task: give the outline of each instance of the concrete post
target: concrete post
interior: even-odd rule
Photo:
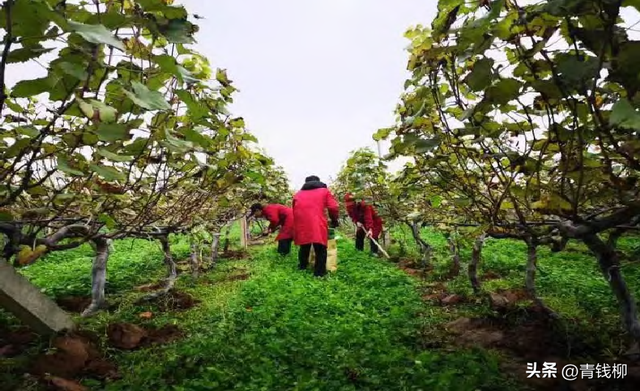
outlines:
[[[36,332],[42,334],[49,334],[58,332],[67,329],[73,329],[75,325],[71,317],[64,311],[52,300],[31,283],[4,260],[0,260],[0,306],[7,310]]]
[[[240,222],[241,224],[241,245],[243,249],[247,249],[248,243],[248,236],[247,221],[246,217],[243,217]]]

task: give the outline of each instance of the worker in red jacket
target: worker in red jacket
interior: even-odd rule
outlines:
[[[251,211],[250,216],[254,216],[257,218],[264,218],[270,222],[270,226],[268,227],[267,234],[274,232],[279,228],[279,233],[276,239],[278,242],[278,253],[285,256],[289,254],[291,250],[291,245],[293,241],[294,228],[293,213],[292,209],[284,205],[278,204],[269,204],[264,206],[259,203],[257,203],[251,206]]]
[[[358,227],[356,234],[356,239],[355,246],[358,251],[363,251],[365,237],[369,234],[370,238],[378,241],[383,227],[383,221],[379,216],[373,206],[367,204],[363,201],[356,202],[351,193],[347,193],[344,197],[347,211],[351,219]],[[378,247],[373,240],[370,240],[371,253],[376,256],[378,255]]]
[[[332,228],[338,227],[339,209],[338,204],[326,185],[316,176],[308,176],[303,187],[294,195],[292,206],[294,218],[294,240],[296,245],[300,246],[299,255],[299,269],[304,270],[308,267],[311,246],[313,246],[316,257],[314,275],[320,277],[326,274],[328,232],[329,229],[325,210],[328,210]]]

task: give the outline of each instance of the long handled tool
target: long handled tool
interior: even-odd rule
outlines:
[[[390,259],[390,257],[388,253],[383,249],[375,239],[373,239],[369,233],[367,233],[367,237],[371,238],[370,239],[378,248],[385,256],[388,259]]]
[[[368,238],[372,241],[385,256],[387,259],[391,259],[389,255],[372,236],[372,235],[371,231],[367,231],[365,239]],[[364,226],[360,223],[358,223],[356,227],[356,235],[358,229],[364,229]]]

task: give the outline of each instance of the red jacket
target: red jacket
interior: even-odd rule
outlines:
[[[294,196],[292,205],[294,218],[294,240],[296,245],[302,245],[315,243],[319,243],[326,246],[328,241],[328,224],[325,209],[328,211],[332,219],[337,220],[339,215],[338,203],[323,182],[307,182]]]
[[[280,204],[270,204],[263,207],[262,211],[263,215],[270,223],[269,229],[274,232],[276,228],[280,227],[279,233],[276,239],[277,241],[281,240],[292,239],[294,233],[293,212],[291,208]]]
[[[372,238],[377,239],[382,231],[383,221],[379,216],[373,206],[367,204],[363,201],[356,203],[349,192],[345,196],[346,209],[350,217],[355,224],[359,222],[364,225],[366,231],[372,230]]]

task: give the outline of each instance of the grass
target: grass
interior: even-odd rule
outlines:
[[[202,302],[197,306],[184,312],[160,312],[152,305],[135,304],[142,293],[131,290],[134,286],[155,281],[163,275],[162,254],[156,243],[138,240],[119,240],[109,262],[107,300],[118,303],[117,308],[88,319],[78,319],[82,326],[104,336],[107,325],[116,321],[156,325],[177,324],[187,336],[175,342],[131,352],[124,352],[104,346],[107,356],[116,363],[123,378],[105,383],[83,378],[82,383],[94,390],[363,390],[521,390],[522,386],[502,372],[500,364],[505,358],[496,352],[482,349],[469,350],[449,345],[428,348],[429,339],[439,340],[443,324],[462,316],[486,316],[493,312],[484,304],[468,304],[452,307],[431,306],[421,300],[421,292],[442,279],[449,266],[449,255],[445,239],[435,231],[425,230],[424,237],[435,247],[434,270],[426,282],[409,276],[393,264],[355,251],[351,239],[338,240],[339,272],[322,279],[314,278],[310,272],[298,272],[295,253],[283,258],[276,255],[274,246],[253,249],[250,260],[221,260],[216,269],[195,280],[186,274],[178,280],[177,289],[188,292]],[[571,243],[568,251],[554,254],[541,249],[537,286],[543,299],[565,318],[572,320],[572,332],[592,336],[593,342],[612,349],[622,334],[616,304],[593,258],[579,245]],[[51,297],[75,295],[84,296],[90,293],[91,248],[87,246],[50,256],[21,271]],[[508,240],[487,240],[479,275],[491,270],[501,278],[483,282],[483,289],[518,288],[524,285],[525,246]],[[389,247],[393,254],[411,257],[416,255],[407,233],[397,229],[392,233],[398,244]],[[444,282],[448,291],[471,297],[471,291],[465,276]],[[640,294],[637,267],[625,266],[625,275],[636,297]],[[189,251],[188,241],[174,237],[172,249],[177,260],[185,258]],[[0,374],[0,383],[16,389],[21,381],[17,372]],[[625,251],[637,251],[637,240],[625,239],[620,244]],[[27,358],[17,357],[0,363],[19,367]],[[15,320],[0,313],[0,322],[14,326]],[[228,275],[250,274],[248,280],[232,280]],[[141,320],[139,314],[146,311],[154,312],[151,319]],[[42,342],[25,353],[33,354],[45,347]],[[466,248],[462,253],[463,261],[469,259],[470,253]]]
[[[548,306],[561,315],[572,333],[579,333],[580,337],[595,345],[602,346],[604,355],[611,355],[610,349],[621,344],[625,337],[616,300],[600,270],[595,258],[584,245],[572,240],[564,251],[554,253],[544,247],[538,248],[538,265],[540,269],[536,275],[536,286],[538,294]],[[484,244],[478,277],[490,271],[500,277],[482,282],[482,289],[486,292],[494,292],[500,289],[524,289],[527,251],[524,242],[508,239],[489,239]],[[434,269],[426,282],[443,281],[451,266],[451,257],[445,237],[434,229],[423,229],[422,234],[424,239],[434,247],[434,255],[432,261]],[[460,276],[451,280],[444,281],[448,291],[469,297],[473,296],[471,287],[466,274],[465,262],[471,258],[470,244],[461,250],[463,269]],[[625,279],[634,297],[640,299],[640,264],[625,262],[621,268]],[[405,244],[405,251],[409,257],[418,257],[410,241],[408,230],[401,228],[394,231],[392,235],[396,242]],[[619,242],[619,249],[635,258],[640,248],[640,240],[636,237],[624,237]],[[462,307],[469,315],[484,316],[490,312],[486,306],[471,305]],[[402,252],[397,244],[394,249],[395,256]]]
[[[208,303],[204,308],[191,311],[178,321],[189,330],[190,337],[184,341],[157,349],[154,360],[149,360],[148,352],[140,352],[121,357],[119,363],[127,377],[109,386],[108,390],[142,389],[175,390],[241,389],[246,390],[331,390],[386,389],[392,390],[505,389],[495,358],[484,352],[469,352],[452,354],[419,351],[415,334],[421,321],[417,315],[422,306],[414,281],[390,264],[355,253],[350,244],[340,243],[340,272],[321,280],[297,270],[295,256],[282,259],[274,256],[271,248],[256,254],[250,264],[252,277],[233,292],[219,285],[195,288],[194,292]]]

